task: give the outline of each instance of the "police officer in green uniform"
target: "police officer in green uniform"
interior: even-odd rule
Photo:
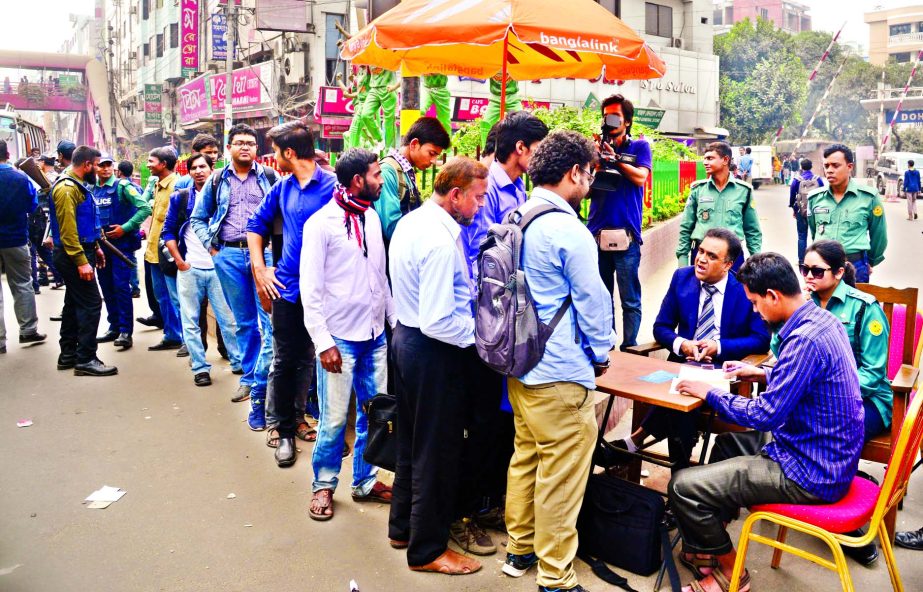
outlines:
[[[848,336],[857,367],[864,414],[864,442],[884,432],[890,427],[893,407],[893,395],[887,374],[890,338],[888,321],[881,307],[874,297],[855,288],[855,269],[847,260],[846,252],[841,244],[832,240],[820,240],[811,244],[806,251],[804,262],[799,267],[813,302],[840,319]],[[875,542],[861,547],[843,547],[844,554],[867,566],[874,562],[879,555]],[[781,344],[776,332],[769,345],[776,357]],[[863,531],[853,531],[845,534],[861,537]]]
[[[690,265],[700,242],[709,229],[720,227],[729,229],[745,242],[749,255],[761,252],[762,235],[757,214],[752,205],[752,185],[730,176],[731,148],[726,142],[712,142],[705,147],[704,164],[708,178],[693,183],[682,217],[676,253],[680,267]],[[736,272],[743,262],[742,254],[731,269]]]
[[[101,155],[99,151],[88,146],[79,146],[73,153],[71,165],[58,179],[52,187],[50,205],[51,231],[54,248],[53,259],[64,281],[66,288],[60,333],[60,353],[57,364],[59,370],[74,368],[74,375],[107,376],[117,374],[117,368],[104,365],[96,356],[96,331],[99,324],[102,303],[93,267],[103,268],[106,260],[97,242],[101,230],[95,202],[87,186],[96,184],[95,170]]]
[[[362,119],[358,124],[366,129],[376,142],[382,142],[382,134],[377,125],[379,112],[383,111],[384,142],[387,149],[395,146],[396,136],[395,122],[397,102],[396,92],[400,85],[395,72],[380,68],[372,67],[369,85],[369,91],[363,104]]]
[[[448,133],[452,135],[451,117],[450,113],[451,93],[447,88],[448,78],[445,74],[429,74],[422,77],[422,82],[425,92],[424,98],[421,102],[420,116],[425,116],[431,106],[435,104],[436,112],[436,117],[443,125]]]
[[[826,239],[840,241],[847,254],[847,259],[855,266],[857,283],[868,283],[873,267],[883,262],[888,240],[883,204],[875,189],[859,184],[851,178],[854,167],[854,158],[851,149],[841,144],[833,144],[824,151],[824,172],[828,186],[819,188],[808,195],[807,222],[813,240]]]
[[[481,135],[481,145],[484,146],[491,128],[499,121],[500,117],[502,94],[502,73],[498,73],[489,80],[489,94],[488,105],[482,113],[480,125]],[[506,86],[505,114],[522,110],[522,103],[518,95],[519,91],[519,86],[517,81],[507,77]]]

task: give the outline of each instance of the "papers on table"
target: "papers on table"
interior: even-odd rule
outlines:
[[[114,502],[117,501],[128,492],[126,492],[117,487],[104,486],[89,495],[85,500],[88,504],[88,509],[104,509]]]
[[[679,382],[685,380],[704,382],[722,391],[729,392],[730,388],[730,381],[724,377],[724,371],[721,369],[707,370],[699,367],[688,365],[681,366],[678,378],[673,379],[670,390],[670,394],[682,394],[675,388]]]

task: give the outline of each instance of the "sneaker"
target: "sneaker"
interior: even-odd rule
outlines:
[[[250,400],[250,410],[247,422],[250,429],[254,431],[262,431],[266,429],[265,410],[265,400],[261,398],[259,399],[251,397]]]
[[[482,528],[496,530],[503,533],[507,533],[505,522],[505,512],[503,508],[498,507],[476,515],[475,519]]]
[[[231,398],[231,402],[237,403],[245,401],[250,398],[251,389],[250,385],[241,384],[238,388],[235,395]]]
[[[565,589],[559,588],[553,588],[542,586],[538,587],[539,592],[590,592],[579,584],[572,588]]]
[[[490,555],[495,553],[497,549],[491,538],[484,529],[479,526],[476,521],[466,517],[453,523],[450,527],[450,536],[459,546],[463,551],[472,553],[478,555]]]
[[[529,569],[538,563],[538,559],[535,553],[530,553],[523,555],[516,555],[508,552],[506,561],[502,567],[502,572],[509,576],[518,578],[526,574]]]

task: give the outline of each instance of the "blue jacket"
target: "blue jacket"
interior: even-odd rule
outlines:
[[[770,332],[760,316],[754,312],[741,284],[730,274],[725,292],[721,318],[721,354],[716,361],[740,360],[749,355],[769,352]],[[696,330],[701,283],[695,276],[693,266],[676,269],[654,325],[654,337],[659,344],[672,350],[675,338],[693,339]]]
[[[191,221],[191,217],[196,201],[197,195],[194,186],[188,189],[188,197],[185,215],[186,220],[181,223],[180,211],[183,191],[176,191],[171,195],[167,212],[165,218],[160,237],[165,243],[171,240],[176,241],[181,255],[185,258],[186,253],[185,232]]]
[[[192,227],[199,238],[207,248],[216,247],[213,243],[228,211],[228,204],[230,197],[230,183],[228,176],[233,174],[233,166],[228,166],[213,174],[206,182],[202,190],[198,195],[190,220]],[[268,194],[271,187],[262,165],[254,163],[257,173],[257,179],[264,195]],[[217,192],[212,191],[214,175],[218,175],[218,183]]]
[[[919,192],[921,189],[921,179],[919,170],[915,169],[909,169],[904,173],[903,182],[903,190],[907,192]]]
[[[36,191],[30,179],[22,172],[14,169],[10,164],[0,164],[0,248],[24,247],[28,242],[29,216],[38,206]]]

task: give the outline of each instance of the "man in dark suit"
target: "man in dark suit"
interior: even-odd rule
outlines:
[[[671,351],[670,360],[680,362],[688,361],[712,363],[719,367],[724,360],[740,360],[750,355],[768,351],[770,336],[767,326],[748,301],[743,287],[729,271],[742,252],[741,242],[733,232],[724,228],[713,228],[708,231],[699,246],[694,266],[680,268],[675,273],[654,325],[654,340]],[[626,447],[633,451],[641,447],[648,434],[658,439],[667,438],[671,459],[677,469],[686,467],[697,435],[694,415],[661,408],[653,408],[636,432],[624,441]]]

